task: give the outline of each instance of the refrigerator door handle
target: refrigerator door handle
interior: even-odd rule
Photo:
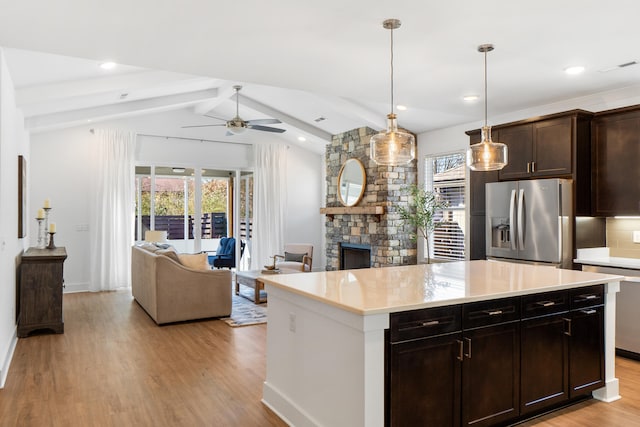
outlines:
[[[516,195],[516,191],[514,188],[511,192],[510,202],[509,217],[509,222],[510,226],[509,229],[509,238],[512,251],[517,249],[516,242],[516,226],[515,209]]]
[[[525,223],[524,212],[525,209],[524,204],[524,189],[520,189],[519,191],[518,204],[518,208],[517,206],[518,212],[517,227],[518,241],[519,249],[525,249],[524,240],[524,227]]]

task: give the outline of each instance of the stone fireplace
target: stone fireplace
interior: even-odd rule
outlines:
[[[339,214],[327,215],[325,223],[327,270],[337,270],[341,268],[341,246],[369,247],[370,253],[370,267],[376,267],[417,264],[417,247],[410,237],[416,230],[399,218],[398,206],[408,205],[408,195],[400,189],[405,186],[417,182],[417,163],[416,159],[406,166],[379,166],[369,158],[370,137],[376,133],[372,128],[364,127],[333,136],[331,144],[327,146],[326,158],[327,172],[326,184],[327,188],[326,207],[341,207],[337,194],[337,179],[341,166],[347,159],[355,158],[361,161],[365,168],[366,176],[366,187],[364,195],[356,207],[383,206],[384,214]]]

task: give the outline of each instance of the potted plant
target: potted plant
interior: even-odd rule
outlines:
[[[414,184],[403,188],[403,191],[408,193],[410,197],[407,207],[401,206],[399,208],[400,217],[416,227],[417,232],[411,236],[415,242],[419,233],[426,241],[427,247],[426,253],[427,263],[430,263],[430,236],[440,221],[435,220],[436,213],[448,207],[447,201],[443,201],[437,193],[425,190]]]

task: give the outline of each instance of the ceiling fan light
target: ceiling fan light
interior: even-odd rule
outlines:
[[[489,126],[482,127],[482,141],[472,145],[467,149],[467,165],[471,170],[478,171],[490,171],[499,170],[503,168],[507,165],[508,153],[507,145],[497,142],[491,141],[491,130]]]
[[[379,132],[370,139],[370,157],[379,165],[391,166],[407,164],[415,158],[415,139],[412,134],[398,130],[396,118],[395,114],[389,114],[387,119],[388,123],[388,127],[386,131]]]

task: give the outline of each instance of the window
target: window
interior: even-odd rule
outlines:
[[[435,259],[450,260],[465,260],[465,219],[466,215],[465,206],[465,189],[466,175],[465,152],[459,152],[425,158],[425,190],[436,192],[450,206],[445,210],[441,211],[437,217],[440,222],[436,227],[431,237],[431,257]]]

